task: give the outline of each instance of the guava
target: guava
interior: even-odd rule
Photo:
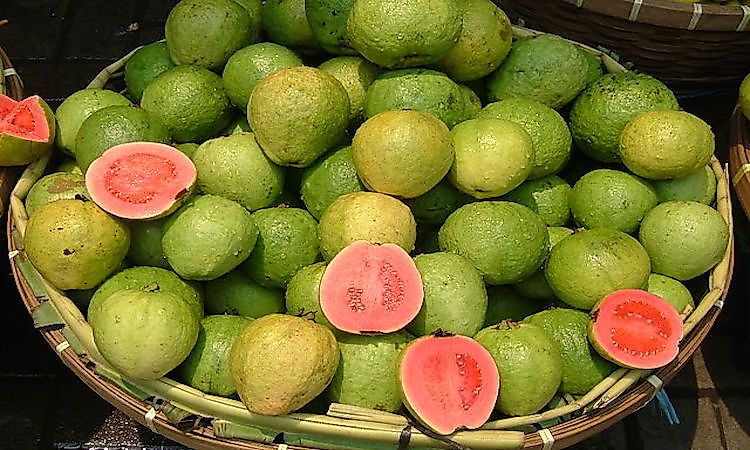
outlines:
[[[158,290],[138,290],[125,289],[116,292],[101,301],[98,313],[92,316],[89,322],[93,332],[94,341],[105,360],[124,376],[139,380],[154,380],[162,377],[175,368],[188,356],[198,337],[200,318],[185,300],[174,293]]]
[[[482,329],[474,338],[490,353],[502,378],[495,408],[508,416],[521,416],[535,413],[544,407],[552,398],[560,386],[562,379],[563,363],[559,348],[544,330],[536,325],[504,321],[497,325]]]
[[[41,178],[34,183],[28,193],[24,201],[27,214],[30,216],[41,206],[52,201],[64,199],[86,198],[90,198],[85,185],[85,181],[83,177],[80,173],[66,172],[55,172]]]
[[[548,284],[557,297],[568,305],[584,310],[590,310],[601,298],[616,290],[632,288],[642,288],[646,283],[651,270],[651,262],[645,248],[635,239],[621,231],[605,228],[596,228],[589,230],[579,231],[569,237],[565,238],[552,248],[544,270]]]
[[[93,201],[103,209],[113,215],[128,219],[153,219],[165,216],[174,211],[189,198],[196,183],[197,175],[196,167],[188,156],[177,149],[165,144],[146,142],[132,142],[114,146],[105,151],[102,155],[93,161],[86,171],[86,187]]]
[[[161,218],[152,220],[142,220],[130,221],[127,223],[131,236],[131,244],[126,258],[136,265],[158,267],[167,269],[171,269],[163,250],[162,244],[162,240],[166,218]]]
[[[258,210],[252,214],[252,218],[259,231],[257,241],[250,255],[241,266],[244,271],[249,274],[251,279],[262,286],[277,288],[285,287],[296,271],[315,262],[319,254],[317,223],[310,213],[303,209],[297,208],[277,207]]]
[[[562,361],[562,383],[560,388],[561,392],[574,395],[584,395],[616,369],[611,363],[604,359],[589,345],[588,336],[589,316],[585,312],[563,308],[552,308],[527,317],[524,321],[541,327],[557,345],[561,353]]]
[[[284,415],[301,408],[322,392],[331,381],[338,367],[340,356],[338,345],[332,331],[305,318],[278,314],[272,314],[254,320],[240,333],[232,347],[230,357],[230,368],[232,379],[241,400],[251,412],[264,415]]]
[[[567,224],[570,219],[570,212],[569,201],[572,189],[568,183],[556,175],[550,175],[542,178],[525,181],[515,189],[506,194],[503,199],[524,205],[539,215],[548,227],[561,227]]]
[[[321,309],[320,302],[320,285],[326,266],[326,262],[320,262],[302,268],[292,277],[287,286],[285,293],[285,307],[288,314],[304,317],[309,319],[332,330],[337,330],[326,318]]]
[[[216,279],[205,282],[206,290],[205,309],[208,314],[222,314],[237,315],[251,318],[255,318],[274,313],[281,313],[285,312],[283,294],[281,290],[262,286],[253,281],[240,267]]]
[[[229,359],[232,346],[237,337],[253,320],[245,317],[226,315],[205,316],[201,321],[197,339],[189,355],[178,368],[179,375],[185,383],[206,393],[227,397],[236,393],[229,367]]]
[[[256,141],[253,133],[241,132],[228,136],[211,139],[201,144],[192,156],[198,173],[198,185],[203,193],[216,195],[236,201],[250,211],[270,206],[281,193],[285,178],[285,170],[272,162],[264,153]]]
[[[432,114],[410,110],[385,111],[367,120],[357,131],[352,142],[352,153],[355,167],[362,182],[371,190],[385,194],[407,198],[418,197],[431,189],[448,173],[454,158],[454,150],[448,128]]]
[[[40,207],[27,223],[24,239],[24,247],[29,260],[45,279],[59,289],[65,290],[76,289],[87,289],[95,287],[111,274],[123,261],[130,245],[130,234],[125,224],[107,214],[91,201],[75,199],[64,199],[48,203]]]
[[[87,316],[89,321],[94,320],[94,316],[99,313],[104,300],[117,292],[125,290],[138,290],[152,292],[168,292],[174,294],[185,301],[193,312],[198,318],[203,317],[204,305],[204,296],[202,287],[198,283],[181,280],[174,272],[162,268],[143,266],[136,266],[119,271],[101,284],[93,294],[88,307]]]
[[[192,198],[169,218],[165,225],[162,243],[164,253],[173,269],[183,278],[193,280],[212,280],[224,275],[239,265],[248,257],[255,245],[258,234],[258,229],[249,212],[238,203],[225,198],[211,195],[201,195]]]
[[[414,248],[416,237],[416,222],[408,207],[399,200],[384,194],[372,192],[357,192],[343,195],[336,199],[324,212],[320,219],[318,233],[320,244],[320,251],[327,261],[332,259],[341,249],[358,240],[365,240],[374,244],[393,243],[399,245],[407,252],[411,252]]]
[[[652,180],[651,184],[656,192],[659,202],[663,202],[676,200],[689,201],[694,201],[710,205],[715,201],[717,184],[714,172],[710,165],[707,165],[694,172],[683,177],[669,180]]]
[[[420,273],[411,257],[400,246],[393,244],[375,245],[365,241],[356,241],[343,249],[328,263],[320,282],[320,303],[321,309],[327,320],[337,329],[354,334],[389,333],[402,329],[416,317],[422,307],[424,296],[424,290]]]
[[[302,199],[306,208],[316,219],[320,219],[326,208],[341,195],[363,191],[364,187],[357,174],[353,159],[351,145],[328,153],[316,161],[313,165],[306,169],[302,175],[300,191]]]
[[[17,166],[29,164],[47,152],[52,146],[55,140],[56,126],[55,116],[45,101],[40,97],[36,95],[28,97],[18,102],[4,95],[0,94],[6,106],[0,113],[0,166]]]
[[[443,333],[423,337],[411,342],[402,352],[398,362],[397,371],[404,403],[412,414],[426,427],[439,434],[446,435],[462,428],[473,429],[478,428],[488,420],[498,397],[501,382],[498,369],[490,353],[470,337],[451,335]]]
[[[297,167],[308,167],[321,155],[341,142],[344,138],[350,115],[349,97],[341,83],[329,73],[312,67],[292,67],[276,71],[258,83],[251,94],[248,106],[248,119],[259,145],[270,159],[279,165]]]
[[[65,152],[72,155],[75,148],[75,141],[79,130],[83,122],[93,113],[108,106],[119,105],[131,105],[131,101],[121,94],[110,90],[93,88],[88,88],[71,93],[56,109],[55,116],[57,120],[55,138],[56,145]]]
[[[489,78],[487,83],[490,100],[494,101],[517,97],[524,97],[539,101],[552,108],[560,108],[575,98],[585,86],[588,64],[578,48],[573,44],[555,35],[549,34],[542,34],[537,36],[518,40],[512,47],[508,55],[500,66]]]
[[[655,369],[670,363],[677,355],[679,350],[678,345],[683,335],[683,324],[680,316],[674,307],[657,295],[638,289],[625,289],[613,292],[602,298],[592,310],[588,333],[590,342],[601,356],[623,367],[638,369]]]
[[[454,334],[473,336],[483,327],[487,306],[487,295],[482,276],[469,260],[458,254],[440,252],[420,255],[414,258],[414,262],[421,276],[424,294],[424,300],[419,313],[406,328],[416,336],[424,336],[440,330]]]
[[[337,370],[326,392],[326,397],[332,402],[397,413],[402,404],[396,370],[396,366],[400,353],[413,338],[409,333],[402,331],[378,336],[364,336],[340,334],[337,338],[341,356]]]
[[[540,268],[548,252],[549,242],[546,227],[542,219],[527,207],[515,203],[502,201],[484,201],[466,204],[450,215],[439,231],[439,245],[442,250],[459,254],[469,259],[484,276],[485,282],[490,285],[511,284],[522,280],[531,275]]]
[[[623,171],[608,169],[598,169],[584,175],[575,184],[569,196],[570,209],[577,224],[582,227],[589,228],[608,228],[630,233],[637,231],[644,217],[659,201],[654,188],[645,180]]]
[[[649,277],[648,282],[643,289],[662,298],[670,304],[682,315],[686,314],[692,311],[695,307],[694,299],[689,289],[679,281],[663,275],[652,273]]]
[[[708,271],[724,257],[730,237],[729,227],[719,212],[709,206],[698,202],[670,201],[660,204],[651,210],[643,220],[639,233],[639,239],[651,260],[653,272],[668,276],[683,281],[694,278]]]

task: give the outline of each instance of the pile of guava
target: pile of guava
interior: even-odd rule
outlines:
[[[626,72],[604,74],[600,58],[555,35],[514,36],[506,14],[489,0],[182,0],[173,7],[165,23],[165,40],[140,47],[124,65],[125,90],[89,88],[73,93],[58,106],[44,140],[55,139],[51,164],[26,197],[25,254],[47,281],[73,298],[92,326],[95,343],[107,364],[126,377],[143,381],[168,376],[209,394],[240,399],[253,414],[270,415],[325,410],[331,402],[411,415],[434,433],[448,434],[507,416],[525,416],[553,407],[557,394],[584,395],[620,367],[651,369],[671,363],[678,351],[683,322],[701,293],[682,283],[706,275],[725,255],[732,232],[715,206],[717,179],[711,167],[715,136],[703,120],[682,110],[669,88],[649,75]],[[19,145],[2,133],[0,150]],[[16,109],[1,102],[0,121]]]

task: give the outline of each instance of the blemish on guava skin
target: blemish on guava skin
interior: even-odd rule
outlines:
[[[67,256],[71,255],[75,253],[75,249],[71,249],[67,248],[63,250],[63,254]]]

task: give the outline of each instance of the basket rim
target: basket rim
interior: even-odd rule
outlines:
[[[557,0],[564,3],[572,5],[582,10],[619,18],[629,22],[639,22],[657,26],[687,30],[725,32],[750,32],[750,6],[744,5],[726,5],[695,3],[685,3],[668,0]]]
[[[268,449],[277,446],[243,440],[219,438],[210,427],[201,426],[185,432],[172,424],[165,414],[155,409],[153,404],[139,399],[95,370],[96,363],[91,355],[81,354],[70,347],[69,338],[61,331],[38,325],[41,333],[65,364],[100,396],[140,423],[173,440],[198,449]],[[637,372],[626,387],[631,387],[626,393],[616,394],[602,407],[586,411],[582,415],[548,427],[545,441],[540,432],[526,432],[518,443],[525,448],[549,448],[546,444],[550,436],[556,441],[555,448],[566,447],[602,431],[646,404],[657,392],[657,386],[642,379]],[[718,276],[709,278],[709,290],[701,303],[704,313],[695,319],[690,331],[683,339],[678,357],[668,365],[658,370],[655,375],[666,383],[685,365],[711,328],[720,310],[720,303],[727,294],[733,265],[733,231],[731,220],[731,203],[725,191],[717,191],[717,201],[724,215],[728,214],[730,229],[730,241],[720,268],[714,268],[714,275],[721,271]],[[14,278],[27,310],[32,314],[46,302],[58,306],[50,298],[57,291],[43,284],[44,292],[50,296],[40,295],[29,280],[19,262],[25,258],[18,238],[25,224],[25,211],[19,198],[14,198],[8,220],[8,247],[11,254],[11,265]],[[712,165],[717,176],[726,179],[726,172],[715,159]],[[69,328],[76,320],[64,315],[69,320],[59,319]],[[117,69],[113,64],[102,72],[110,75]],[[607,64],[609,56],[593,49]],[[44,167],[45,160],[32,165]],[[20,181],[16,189],[22,190]],[[152,396],[159,394],[150,391]],[[35,170],[30,166],[28,171]]]
[[[738,104],[731,117],[730,134],[729,164],[730,168],[731,182],[735,195],[747,217],[750,218],[750,122],[745,116],[742,111],[741,105]]]

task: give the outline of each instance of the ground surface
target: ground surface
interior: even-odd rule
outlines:
[[[102,400],[67,370],[37,333],[16,292],[7,262],[4,258],[0,268],[0,295],[4,306],[0,322],[0,449],[18,450],[99,448],[118,449],[143,448],[154,449],[183,448],[139,426]],[[748,354],[748,243],[744,236],[750,228],[737,206],[737,227],[740,232],[734,281],[726,306],[716,326],[694,359],[666,389],[682,423],[672,426],[651,404],[609,430],[575,447],[579,449],[681,450],[750,449],[750,365]],[[174,1],[139,0],[99,1],[70,0],[50,1],[0,0],[0,19],[9,18],[10,23],[0,28],[0,45],[8,52],[25,83],[27,94],[40,94],[54,107],[66,96],[82,87],[104,67],[134,47],[163,37],[163,22]],[[725,86],[725,93],[707,97],[681,100],[682,106],[711,122],[718,137],[719,152],[726,156],[727,124],[736,96],[735,86]]]

